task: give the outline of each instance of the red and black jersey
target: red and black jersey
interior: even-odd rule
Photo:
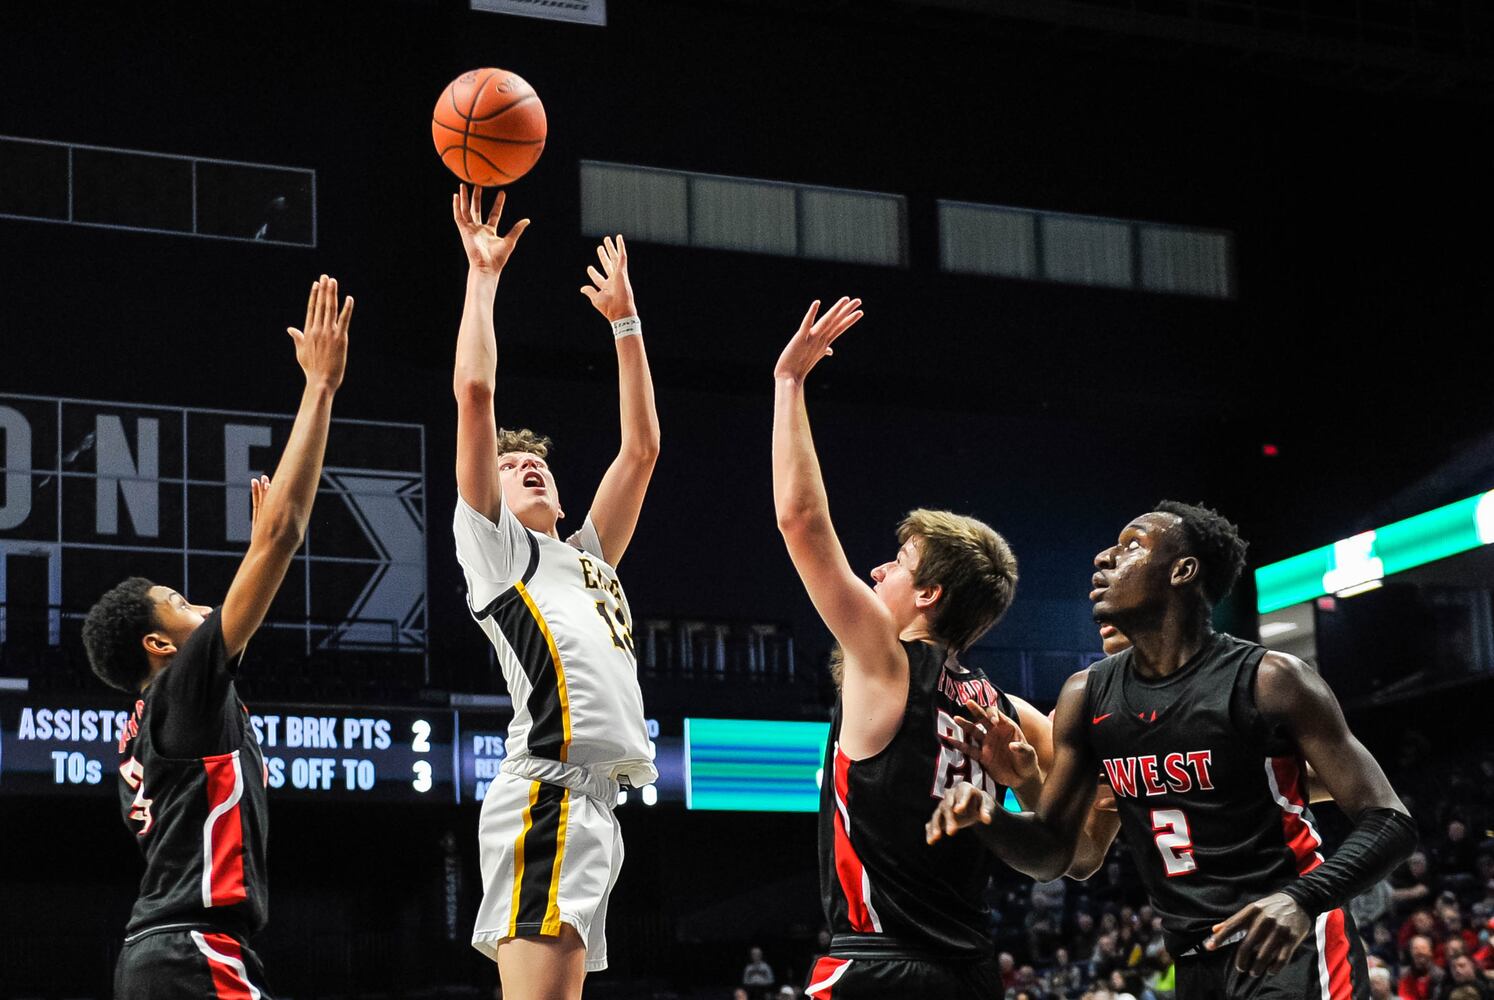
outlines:
[[[1090,743],[1116,796],[1123,829],[1154,907],[1162,919],[1172,954],[1182,954],[1208,935],[1213,925],[1321,863],[1320,839],[1307,804],[1304,760],[1288,734],[1257,711],[1253,685],[1265,648],[1224,634],[1214,634],[1181,670],[1158,682],[1142,678],[1133,669],[1130,649],[1092,666],[1086,689],[1086,723]]]
[[[939,738],[959,734],[954,718],[968,699],[1014,716],[1012,704],[980,671],[964,668],[940,646],[916,642],[903,642],[909,664],[909,689],[903,721],[888,746],[870,758],[852,762],[839,748],[843,706],[837,698],[826,752],[819,815],[820,880],[823,904],[829,928],[834,936],[880,934],[913,952],[954,957],[984,956],[992,950],[984,895],[994,858],[977,837],[951,837],[930,846],[925,841],[925,826],[946,790],[962,780],[977,784],[1001,800],[1005,792],[972,761]]]
[[[119,743],[119,799],[123,820],[142,850],[147,865],[126,934],[170,923],[207,923],[244,936],[258,931],[267,919],[265,860],[268,829],[265,762],[246,710],[234,686],[234,669],[226,659],[219,612],[214,612],[195,630],[170,663],[143,691]]]

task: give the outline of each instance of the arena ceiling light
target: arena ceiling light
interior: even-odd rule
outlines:
[[[1380,587],[1385,577],[1494,542],[1494,490],[1490,491],[1256,569],[1257,611],[1263,614],[1329,594],[1347,597]]]

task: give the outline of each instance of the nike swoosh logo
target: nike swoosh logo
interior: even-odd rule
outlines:
[[[1092,724],[1099,724],[1109,717],[1114,713],[1105,713],[1104,715],[1096,716],[1092,719]]]

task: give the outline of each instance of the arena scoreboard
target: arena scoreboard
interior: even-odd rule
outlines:
[[[250,706],[250,719],[266,760],[265,776],[271,799],[454,803],[480,802],[505,758],[511,708],[467,709],[439,705],[428,708],[256,703]],[[133,702],[112,696],[55,698],[7,694],[0,697],[0,795],[41,794],[116,794],[119,734],[129,718]],[[684,801],[682,742],[672,735],[660,738],[658,720],[649,719],[647,729],[656,746],[657,785],[629,791],[619,805]]]
[[[456,767],[456,714],[446,707],[433,710],[288,704],[256,706],[250,717],[265,758],[266,781],[272,797],[311,799],[363,799],[373,801],[459,801],[454,775]],[[0,794],[40,794],[97,791],[114,794],[120,733],[129,717],[129,706],[106,698],[99,701],[8,698],[0,700]]]

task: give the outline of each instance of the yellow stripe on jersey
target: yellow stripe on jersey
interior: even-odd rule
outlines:
[[[540,781],[532,781],[528,802],[523,814],[522,829],[515,843],[514,880],[510,914],[509,937],[517,936],[517,920],[520,904],[520,893],[525,865],[524,846],[526,837],[533,825],[533,808],[537,802],[541,785]]]
[[[558,894],[567,833],[570,788],[563,791],[560,807],[556,846],[548,897],[548,903],[540,933],[547,936],[560,934],[560,913],[558,907]]]
[[[558,759],[564,763],[568,758],[568,750],[572,735],[566,682],[563,664],[551,631],[527,589],[522,582],[516,582],[514,586],[524,602],[534,620],[538,625],[546,641],[556,673],[558,695],[561,708],[563,740]]]

